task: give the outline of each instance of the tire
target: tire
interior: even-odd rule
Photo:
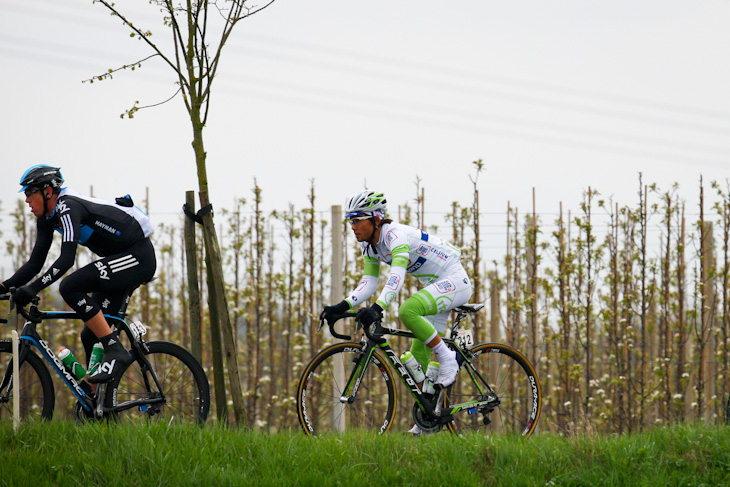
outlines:
[[[27,355],[19,370],[20,396],[20,417],[21,421],[36,420],[50,420],[53,415],[55,404],[55,395],[53,382],[50,374],[42,358],[33,351],[29,349]],[[4,377],[7,368],[12,368],[12,343],[3,339],[0,343],[0,380]],[[13,395],[18,389],[15,384],[5,403],[5,396],[0,398],[0,421],[13,419]]]
[[[330,346],[320,351],[310,362],[303,372],[297,388],[297,409],[299,421],[306,434],[317,435],[356,430],[386,432],[391,428],[396,409],[397,398],[393,375],[382,355],[374,351],[353,401],[343,404],[340,400],[347,382],[361,356],[362,344],[353,342],[342,342]]]
[[[120,374],[119,378],[112,381],[105,394],[105,407],[115,407],[130,401],[158,398],[164,395],[165,403],[142,407],[138,406],[111,414],[118,422],[129,423],[163,421],[168,424],[175,423],[185,424],[202,423],[206,421],[210,407],[210,391],[208,379],[202,367],[196,358],[184,348],[172,343],[163,341],[147,342],[149,351],[144,354],[156,374],[163,390],[161,394],[149,371],[143,371],[140,361],[135,361]]]
[[[454,414],[454,420],[446,426],[454,433],[463,433],[518,435],[527,438],[534,432],[541,412],[541,390],[537,375],[533,367],[521,353],[503,344],[488,343],[475,346],[468,352],[471,364],[482,378],[487,381],[495,393],[499,402],[472,412],[462,411]],[[456,382],[448,388],[445,397],[445,406],[449,407],[474,401],[485,400],[489,395],[483,385],[483,381],[473,371],[468,363],[464,362],[456,378]]]

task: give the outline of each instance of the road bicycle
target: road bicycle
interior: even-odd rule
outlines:
[[[122,310],[116,315],[104,315],[108,323],[119,332],[120,337],[126,336],[129,342],[129,350],[133,358],[131,364],[117,373],[110,382],[99,384],[95,392],[87,382],[77,380],[37,331],[37,326],[44,321],[78,319],[76,312],[58,311],[42,311],[38,308],[39,298],[35,296],[28,309],[17,307],[17,312],[26,319],[19,338],[19,378],[17,383],[13,382],[11,340],[0,340],[0,420],[13,418],[13,394],[19,394],[21,420],[50,420],[54,414],[55,400],[54,383],[45,362],[55,371],[77,400],[73,408],[73,415],[79,423],[102,420],[125,422],[162,421],[169,423],[204,423],[208,415],[210,406],[210,388],[204,369],[193,355],[181,346],[165,341],[144,341],[145,327],[127,321],[126,309],[133,289],[127,292]],[[9,300],[11,295],[2,295],[0,300]]]
[[[396,372],[413,397],[412,417],[423,433],[428,433],[446,429],[456,434],[474,432],[519,435],[527,438],[535,431],[541,412],[541,389],[535,369],[520,352],[504,344],[492,343],[472,344],[470,330],[459,330],[464,317],[481,309],[484,304],[466,304],[454,309],[456,316],[443,338],[448,347],[456,351],[460,369],[455,383],[445,389],[438,384],[433,394],[424,393],[388,342],[385,336],[415,337],[411,331],[383,327],[380,321],[364,327],[358,321],[356,331],[363,330],[360,342],[351,341],[353,337],[336,333],[334,324],[342,318],[355,316],[352,310],[332,318],[328,323],[331,336],[347,341],[333,344],[318,352],[304,369],[297,388],[297,408],[299,421],[306,435],[318,435],[352,429],[374,430],[384,434],[389,431],[394,422],[397,404]]]

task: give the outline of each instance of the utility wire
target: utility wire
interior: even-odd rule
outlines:
[[[531,130],[566,133],[597,139],[606,139],[613,143],[649,145],[653,152],[608,146],[601,140],[593,148],[584,143],[570,142],[573,138],[558,137],[550,142],[577,147],[617,151],[621,153],[656,158],[672,158],[681,162],[696,162],[700,161],[725,164],[721,161],[706,160],[706,157],[680,156],[667,153],[666,149],[675,149],[683,151],[694,151],[719,156],[727,160],[730,149],[719,146],[679,143],[674,140],[640,136],[612,131],[599,130],[556,123],[548,124],[522,118],[420,103],[391,98],[372,96],[330,88],[283,82],[254,76],[242,77],[237,79],[233,77],[225,78],[219,83],[222,93],[247,97],[275,99],[286,103],[310,106],[320,109],[357,111],[362,114],[398,119],[403,121],[437,127],[480,132],[486,131],[501,135],[507,134],[505,126],[519,127],[519,132],[512,132],[513,136],[535,138],[544,142],[548,141],[543,135],[524,131]],[[6,43],[3,53],[22,59],[26,57],[20,53],[0,34],[0,40]],[[163,74],[163,68],[154,69],[157,78],[161,81],[172,78]],[[44,56],[59,65],[68,64],[59,56]],[[318,101],[302,99],[302,93],[326,99]],[[492,129],[474,125],[471,121],[483,124],[498,125]],[[407,115],[399,114],[396,110],[403,110]],[[445,117],[456,120],[456,122],[446,121]],[[380,105],[381,109],[374,109],[372,105]],[[66,48],[59,52],[67,53]],[[331,100],[340,98],[335,103]]]

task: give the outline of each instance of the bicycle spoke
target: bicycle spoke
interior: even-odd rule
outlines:
[[[486,405],[468,408],[469,412],[460,412],[454,418],[454,423],[448,426],[453,432],[481,431],[493,434],[513,434],[525,436],[531,435],[539,418],[541,394],[534,370],[521,354],[507,346],[496,344],[481,344],[472,349],[473,357],[470,362],[480,374],[470,374],[466,364],[461,370],[454,385],[447,391],[447,405],[463,404],[475,401],[487,401]],[[477,387],[479,376],[487,382],[496,396],[492,397],[484,383]]]
[[[116,413],[118,419],[131,422],[152,420],[198,423],[206,420],[210,404],[210,394],[207,379],[203,370],[195,359],[183,348],[168,342],[149,342],[149,351],[146,355],[162,389],[158,390],[151,371],[142,369],[136,360],[123,374],[116,386],[108,389],[105,404],[109,407],[114,404],[115,397],[117,405],[130,401],[139,401],[141,406]],[[164,396],[164,403],[159,402]]]
[[[342,400],[354,366],[353,359],[359,356],[359,347],[349,343],[340,343],[327,348],[318,354],[305,370],[298,388],[298,410],[300,422],[307,433],[318,434],[341,431],[345,429],[357,429],[387,431],[393,419],[395,406],[395,393],[390,370],[371,362],[363,375],[356,392],[348,390],[349,396]],[[383,363],[381,358],[375,357],[374,360]]]

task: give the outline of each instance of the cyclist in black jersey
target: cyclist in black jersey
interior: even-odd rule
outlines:
[[[103,315],[119,313],[126,292],[152,279],[156,269],[156,260],[153,246],[149,237],[154,229],[147,215],[134,205],[130,197],[118,198],[115,203],[83,196],[62,186],[64,181],[59,168],[45,165],[37,165],[28,169],[21,178],[20,183],[31,211],[37,219],[37,238],[29,260],[8,279],[0,284],[0,292],[6,292],[11,288],[17,288],[12,297],[19,306],[27,305],[36,294],[63,276],[74,265],[78,244],[85,246],[101,258],[70,274],[60,282],[59,291],[66,302],[86,322],[81,335],[88,363],[94,343],[101,342],[105,349],[104,362],[89,379],[89,383],[109,382],[119,368],[131,362],[131,355],[120,343],[116,332],[112,332]],[[42,269],[51,246],[54,230],[62,234],[61,254],[41,276],[29,283]]]

